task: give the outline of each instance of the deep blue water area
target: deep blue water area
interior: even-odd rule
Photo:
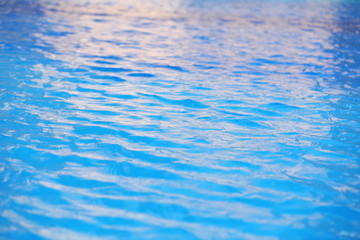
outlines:
[[[68,0],[61,1],[39,0],[0,0],[0,239],[255,239],[360,239],[360,1],[342,0],[254,0],[205,1],[195,0],[138,0],[134,1]]]

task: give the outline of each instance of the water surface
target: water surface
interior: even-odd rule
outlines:
[[[0,239],[360,239],[360,213],[360,5],[358,1],[284,1],[280,0],[256,1],[141,0],[128,3],[117,1],[81,1],[13,0],[0,3]]]

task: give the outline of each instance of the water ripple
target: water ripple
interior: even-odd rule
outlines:
[[[0,3],[0,173],[0,239],[313,239],[359,239],[360,155],[360,104],[359,65],[360,5],[354,1],[213,1],[179,0],[168,2],[160,0],[120,1],[57,1],[37,0],[29,2],[12,0]]]

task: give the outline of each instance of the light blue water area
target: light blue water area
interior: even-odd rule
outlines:
[[[129,1],[71,0],[59,1],[37,0],[0,0],[0,239],[273,239],[360,239],[360,2],[347,0],[324,1],[285,0],[253,1],[147,0]]]

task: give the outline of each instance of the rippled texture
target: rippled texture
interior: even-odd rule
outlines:
[[[0,150],[0,239],[360,239],[360,173],[359,164],[360,140],[360,1],[284,1],[280,0],[258,1],[143,0],[132,3],[125,1],[77,0],[73,1],[16,0],[0,2]]]

